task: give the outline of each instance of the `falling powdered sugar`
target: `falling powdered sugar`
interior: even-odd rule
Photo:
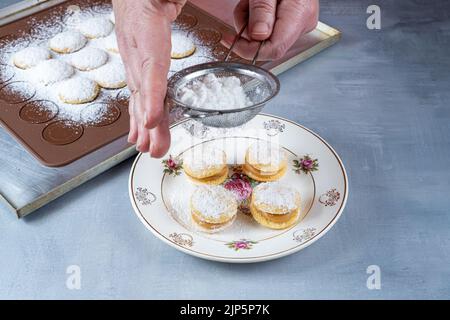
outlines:
[[[248,152],[248,160],[250,164],[268,165],[277,166],[281,163],[286,161],[287,156],[285,152],[279,145],[272,143],[268,141],[260,141],[250,146]]]
[[[183,163],[190,168],[189,169],[195,173],[199,173],[204,170],[217,167],[223,166],[226,162],[226,157],[224,152],[220,149],[208,146],[199,145],[199,146],[189,150],[183,154]]]

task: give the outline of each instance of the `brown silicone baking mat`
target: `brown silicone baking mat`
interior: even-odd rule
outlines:
[[[14,86],[14,77],[0,84],[0,121],[7,130],[20,141],[20,143],[44,165],[54,167],[64,166],[105,145],[122,136],[126,135],[129,129],[129,119],[127,107],[128,99],[114,98],[107,102],[102,102],[108,107],[108,116],[100,122],[93,125],[58,120],[58,105],[53,102],[34,98],[33,86],[30,82],[26,95],[9,88]],[[175,26],[192,34],[197,41],[196,45],[210,47],[213,59],[222,59],[226,50],[219,43],[224,32],[234,32],[228,26],[209,16],[204,12],[188,4],[184,8],[176,22]],[[0,28],[0,41],[6,44],[32,32],[29,25],[45,24],[46,20],[54,19],[55,15],[61,15],[70,6],[77,5],[82,10],[87,8],[109,3],[108,1],[68,1],[14,22]],[[51,105],[48,112],[42,111],[41,104]],[[236,55],[233,59],[240,59]],[[94,101],[90,104],[100,103]],[[9,67],[14,70],[14,65]]]
[[[58,120],[57,112],[58,106],[54,105],[55,112],[43,112],[37,106],[41,104],[52,104],[52,102],[34,98],[32,84],[26,94],[19,94],[14,90],[10,90],[15,80],[13,76],[0,81],[0,123],[36,158],[44,165],[52,167],[58,167],[67,165],[127,134],[129,128],[128,99],[119,93],[117,97],[104,102],[110,112],[105,120],[94,125],[88,125]],[[224,33],[235,33],[231,27],[189,2],[183,9],[174,26],[185,31],[192,35],[198,47],[207,47],[210,51],[209,60],[223,60],[227,50],[219,43]],[[102,0],[69,0],[0,27],[0,51],[1,46],[33,32],[31,26],[48,21],[59,15],[62,19],[63,14],[73,6],[77,6],[82,10],[110,4],[110,1]],[[306,59],[337,41],[340,35],[338,31],[319,22],[318,28],[309,35],[304,36],[299,46],[289,51],[285,57],[276,61],[257,63],[277,74]],[[247,62],[233,53],[230,60],[235,61]],[[189,65],[188,57],[185,66]]]

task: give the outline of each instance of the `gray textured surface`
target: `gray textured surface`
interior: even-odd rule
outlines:
[[[0,8],[2,8],[18,2],[20,1],[14,0],[1,0],[0,3]]]
[[[350,181],[350,195],[345,212],[334,228],[321,240],[297,254],[276,261],[254,265],[231,265],[208,262],[185,255],[167,246],[150,234],[134,215],[127,195],[127,181],[131,160],[122,164],[40,210],[41,211],[19,222],[3,208],[0,215],[0,298],[298,298],[450,298],[450,214],[450,171],[448,167],[450,152],[450,78],[450,3],[443,1],[380,1],[382,12],[382,31],[370,31],[365,28],[367,1],[349,0],[336,1],[322,0],[321,20],[343,30],[343,41],[310,60],[281,75],[282,91],[276,105],[269,106],[265,111],[292,119],[316,131],[334,146],[346,165]],[[82,273],[82,289],[71,291],[65,287],[67,265],[80,265]],[[380,265],[382,275],[382,290],[366,289],[366,267],[372,264]]]

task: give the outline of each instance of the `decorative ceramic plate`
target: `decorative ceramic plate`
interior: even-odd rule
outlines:
[[[279,258],[296,252],[308,246],[320,238],[335,224],[343,210],[348,196],[348,183],[345,169],[339,157],[327,142],[310,130],[294,122],[273,116],[261,114],[242,127],[231,129],[219,129],[206,127],[192,120],[188,120],[177,123],[171,128],[172,145],[167,158],[163,160],[150,158],[147,154],[138,154],[131,170],[129,184],[129,193],[134,210],[141,221],[153,234],[176,249],[201,258],[225,262],[241,263],[258,262]],[[210,144],[222,149],[226,152],[230,170],[229,178],[224,183],[225,187],[243,196],[248,195],[255,183],[242,174],[239,165],[243,163],[246,148],[257,140],[266,140],[278,144],[284,148],[288,155],[289,167],[285,176],[279,181],[297,189],[301,196],[301,209],[307,215],[294,226],[284,230],[272,230],[259,225],[248,212],[245,199],[232,226],[218,233],[208,234],[196,229],[190,217],[189,198],[195,187],[185,176],[182,169],[182,157],[184,152],[200,144]]]

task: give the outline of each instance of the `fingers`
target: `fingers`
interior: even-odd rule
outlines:
[[[249,31],[249,35],[252,40],[259,41],[265,40],[269,38],[272,33],[273,27],[275,22],[275,18],[277,5],[277,0],[249,0],[249,23],[248,27]]]
[[[240,38],[236,43],[234,49],[233,47],[233,52],[234,52],[241,57],[248,60],[252,60],[256,53],[259,43],[260,42],[250,41],[244,38]],[[228,34],[223,36],[221,43],[228,48],[230,47],[234,39],[234,35],[228,35]]]
[[[252,60],[258,47],[258,41],[253,41],[247,40],[266,40],[259,53],[258,60],[276,60],[283,57],[300,36],[314,29],[317,24],[319,7],[318,0],[295,0],[269,1],[241,0],[236,7],[234,13],[236,29],[245,24],[249,17],[249,36],[244,36],[235,43],[234,52],[245,59]],[[272,26],[270,32],[270,36],[266,37],[258,34],[256,26],[260,20],[266,19],[269,27]],[[229,48],[235,36],[228,35],[224,35],[222,44]],[[270,6],[274,4],[274,9]]]
[[[317,23],[318,15],[318,1],[292,0],[287,0],[280,3],[277,9],[277,19],[270,37],[261,49],[259,56],[261,60],[279,59],[283,57],[289,49],[297,40],[300,36],[314,29]]]
[[[145,128],[151,129],[157,126],[164,116],[164,103],[167,87],[167,74],[170,67],[157,61],[152,58],[149,58],[143,61],[142,72],[144,76],[141,80],[142,82],[140,94],[142,103],[145,107],[143,119]]]
[[[170,42],[171,36],[171,32],[170,21],[164,17],[152,16],[147,22],[145,27],[148,32],[142,32],[136,35],[136,39],[138,43],[138,50],[141,63],[141,78],[140,97],[144,110],[144,115],[143,119],[145,128],[150,129],[155,128],[163,118],[164,114],[164,103],[167,86],[167,76],[170,66],[170,58],[171,46]]]
[[[165,110],[164,115],[162,120],[156,128],[150,130],[150,138],[151,142],[150,149],[150,154],[152,157],[159,158],[165,155],[169,148],[171,140],[170,136],[169,121],[169,114],[168,110]]]
[[[234,15],[234,20],[235,28],[236,32],[239,32],[242,28],[248,21],[249,13],[249,0],[241,0],[236,6],[233,13]]]
[[[138,135],[136,119],[135,120],[134,105],[134,99],[133,94],[130,98],[129,105],[130,125],[130,129],[128,137],[128,142],[134,144],[137,142]]]

